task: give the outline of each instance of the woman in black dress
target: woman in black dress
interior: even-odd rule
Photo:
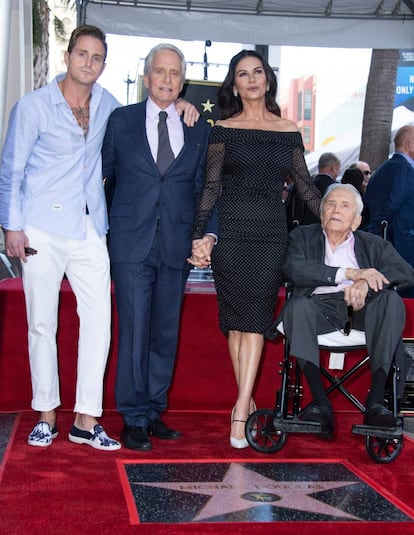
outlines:
[[[277,87],[275,74],[267,62],[254,50],[243,50],[231,59],[228,73],[218,93],[218,103],[222,111],[222,119],[215,124],[210,135],[206,177],[194,225],[192,258],[188,261],[196,266],[202,267],[210,263],[210,253],[219,306],[219,321],[221,330],[228,338],[228,345],[238,388],[238,397],[231,414],[230,445],[236,448],[248,447],[244,429],[247,417],[255,408],[252,393],[263,348],[265,331],[271,326],[279,287],[282,281],[281,266],[285,256],[287,237],[286,211],[281,197],[286,176],[290,174],[300,196],[319,217],[320,194],[313,184],[304,160],[302,139],[295,123],[280,117],[280,110],[275,100]],[[221,235],[213,249],[213,237],[203,235],[206,221],[217,204]]]

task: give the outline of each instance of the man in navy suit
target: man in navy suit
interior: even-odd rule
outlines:
[[[185,60],[180,50],[169,44],[160,44],[152,49],[145,60],[144,80],[149,96],[145,102],[120,108],[111,115],[103,145],[103,169],[108,195],[110,225],[109,246],[119,322],[118,364],[116,386],[116,407],[125,420],[121,438],[126,448],[143,451],[152,449],[150,436],[162,439],[178,439],[182,434],[168,427],[160,418],[167,407],[167,397],[174,367],[181,306],[189,268],[186,260],[191,250],[191,231],[198,195],[203,185],[209,129],[207,122],[199,121],[190,128],[180,120],[175,104],[185,81]],[[158,125],[163,111],[167,112],[167,125],[172,163],[167,163],[166,170],[157,166],[159,143]],[[217,229],[214,224],[210,231],[217,235]],[[206,236],[205,241],[215,239],[211,236]]]
[[[369,223],[365,230],[378,234],[382,234],[381,222],[388,221],[387,236],[401,256],[414,267],[414,126],[407,125],[400,128],[397,132],[394,139],[395,149],[394,155],[377,169],[368,184],[364,200],[368,213]],[[406,297],[414,297],[414,290],[410,289],[402,294]]]

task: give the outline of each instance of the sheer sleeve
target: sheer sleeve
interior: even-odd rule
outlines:
[[[319,219],[320,217],[320,199],[321,195],[318,189],[314,184],[312,178],[309,173],[303,153],[302,149],[298,147],[293,149],[293,160],[292,164],[291,175],[299,196],[306,204],[313,214]]]
[[[208,220],[221,194],[222,188],[222,175],[224,162],[225,148],[225,143],[214,143],[209,144],[208,150],[205,181],[203,189],[200,196],[197,212],[193,226],[192,235],[193,239],[197,239],[202,238]]]

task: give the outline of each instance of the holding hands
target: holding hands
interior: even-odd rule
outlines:
[[[205,268],[210,266],[211,262],[211,252],[215,243],[215,237],[211,235],[206,235],[200,239],[193,240],[192,245],[192,257],[187,259],[187,262],[195,267],[201,268]]]

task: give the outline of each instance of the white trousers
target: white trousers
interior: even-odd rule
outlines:
[[[33,396],[32,408],[37,411],[47,411],[52,410],[60,405],[58,366],[56,336],[57,330],[59,295],[62,280],[65,273],[76,298],[79,329],[75,412],[98,417],[102,415],[103,382],[110,342],[111,308],[109,258],[106,245],[106,238],[98,236],[89,216],[87,216],[87,238],[82,240],[74,240],[51,234],[29,226],[25,230],[31,247],[37,249],[37,255],[28,257],[27,263],[23,263],[23,284],[25,296],[28,326],[28,342]]]

